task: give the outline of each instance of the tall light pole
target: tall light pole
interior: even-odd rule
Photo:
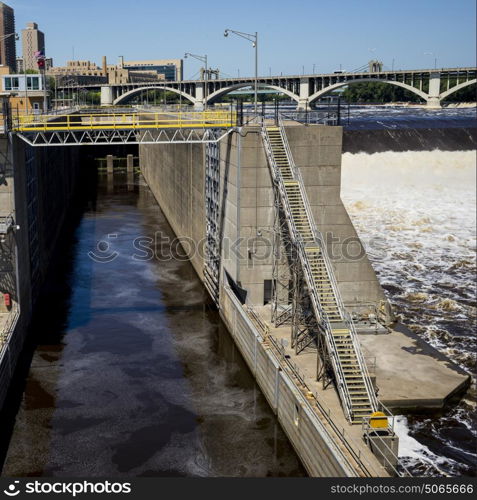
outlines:
[[[232,33],[247,40],[252,42],[252,45],[255,49],[255,74],[254,97],[254,111],[257,115],[258,107],[258,32],[255,32],[255,34],[251,34],[237,31],[229,29],[225,29],[224,33],[224,37],[227,37],[229,33]]]
[[[208,68],[207,55],[201,56],[186,52],[184,56],[185,60],[188,57],[192,57],[204,63],[205,64],[204,89],[204,108],[206,111],[207,107],[208,85]]]
[[[0,41],[3,41],[7,39],[12,36],[14,36],[16,41],[20,40],[19,39],[19,37],[18,33],[14,32],[7,34],[0,37]],[[15,69],[16,71],[16,68]]]

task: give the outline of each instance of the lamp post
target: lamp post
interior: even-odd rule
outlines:
[[[224,33],[224,37],[227,37],[229,33],[232,33],[247,40],[252,42],[252,45],[255,49],[255,74],[254,97],[254,111],[257,115],[258,107],[257,103],[258,101],[257,97],[258,93],[258,32],[255,32],[255,34],[251,34],[237,31],[229,29],[225,29]]]
[[[185,59],[189,57],[192,57],[204,63],[205,64],[204,91],[204,108],[206,111],[207,107],[208,83],[208,68],[207,55],[201,56],[186,52],[184,56]]]
[[[19,40],[19,36],[18,33],[14,32],[11,33],[7,34],[0,37],[0,42],[2,42],[11,37],[12,36],[16,37],[15,38],[15,42]],[[16,60],[15,63],[15,67],[10,69],[17,71],[16,64]]]
[[[7,39],[12,36],[14,36],[16,41],[20,40],[19,39],[19,37],[18,33],[14,32],[7,34],[0,37],[0,41],[3,41]]]

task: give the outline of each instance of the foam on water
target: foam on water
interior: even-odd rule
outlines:
[[[344,154],[342,167],[342,197],[358,232],[367,247],[368,254],[398,317],[415,332],[466,370],[474,372],[477,344],[475,337],[476,305],[475,275],[476,271],[476,151],[441,152],[435,151]],[[476,463],[468,444],[475,446],[477,424],[474,411],[476,398],[475,385],[457,407],[446,409],[440,418],[416,417],[409,418],[409,430],[405,431],[407,423],[403,419],[397,427],[402,435],[401,455],[408,457],[405,462],[419,474],[470,474]]]
[[[439,475],[449,475],[446,471],[449,463],[446,458],[439,456],[432,452],[429,448],[418,441],[410,435],[410,430],[407,419],[405,416],[400,416],[395,419],[394,430],[399,439],[399,450],[398,454],[405,466],[410,469],[425,468],[428,473],[431,471]]]

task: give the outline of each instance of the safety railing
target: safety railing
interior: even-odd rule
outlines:
[[[7,344],[14,329],[16,324],[19,317],[19,307],[17,303],[13,300],[11,309],[7,312],[8,316],[6,321],[0,333],[0,349],[3,356],[3,347]]]
[[[313,287],[314,280],[300,232],[296,227],[292,217],[287,217],[287,223],[295,245],[297,249],[301,265],[306,281],[309,285],[310,296],[317,321],[318,325],[323,330],[330,348],[331,361],[337,378],[337,387],[346,417],[351,419],[352,406],[350,396],[346,390],[344,382],[345,378],[341,365],[335,355],[337,348],[334,338],[332,334],[328,317],[322,307],[314,286]],[[280,193],[280,197],[286,213],[291,214],[292,212],[281,176],[276,169],[268,136],[265,126],[263,132],[265,139],[265,145],[268,157],[274,166],[272,171]],[[306,198],[303,198],[305,211],[311,228],[313,219]],[[293,163],[291,160],[291,154],[288,149],[288,144],[284,142],[285,149],[288,157],[288,161],[292,172],[298,170],[293,168]],[[300,181],[299,185],[302,196],[306,196],[302,189]]]
[[[281,354],[281,361],[289,368],[291,372],[294,376],[307,391],[311,394],[312,393],[306,383],[305,378],[301,373],[299,369],[296,364],[292,362],[286,354],[284,345],[279,343],[274,337],[270,335],[268,339],[277,352]]]
[[[349,331],[355,351],[358,362],[370,400],[372,407],[376,408],[378,403],[368,370],[367,366],[360,347],[359,341],[354,323],[350,315],[344,306],[331,262],[328,255],[326,244],[321,233],[314,222],[314,219],[308,199],[300,169],[294,163],[286,134],[283,132],[282,137],[289,163],[293,174],[299,182],[300,189],[304,202],[306,212],[314,239],[318,244],[322,251],[323,261],[327,270],[327,274],[331,284],[336,302],[342,319]],[[283,117],[279,115],[279,124],[281,131],[284,131]],[[329,333],[334,343],[334,339],[330,329]],[[330,328],[329,322],[326,322],[327,327]]]
[[[363,438],[370,447],[372,442],[379,441],[379,454],[384,466],[390,469],[398,475],[411,477],[412,475],[408,469],[406,468],[392,448],[388,444],[389,437],[395,437],[394,426],[394,416],[390,415],[389,410],[381,403],[379,403],[379,411],[387,415],[373,415],[368,417],[364,417],[362,423]],[[397,470],[396,463],[403,471]]]
[[[279,120],[280,132],[288,160],[293,176],[297,180],[307,218],[315,240],[321,249],[323,258],[339,310],[344,324],[348,328],[358,363],[372,409],[376,409],[378,404],[373,385],[362,353],[354,326],[344,307],[329,259],[323,239],[316,226],[313,222],[314,218],[309,204],[301,173],[294,163],[284,129],[282,117],[280,115]],[[331,360],[337,379],[337,389],[340,394],[345,414],[351,421],[353,417],[353,408],[350,394],[348,390],[343,369],[337,354],[338,350],[328,317],[322,307],[314,285],[314,281],[305,248],[300,233],[294,224],[293,218],[287,217],[287,223],[297,246],[303,271],[310,290],[310,296],[317,319],[322,319],[318,323],[324,332],[330,351]],[[277,171],[276,179],[286,213],[292,213],[291,208],[288,204],[288,199],[281,175]],[[263,127],[267,155],[274,166],[275,165],[266,127]]]
[[[0,235],[6,235],[9,231],[14,225],[14,219],[12,214],[5,216],[0,216]]]
[[[219,111],[185,112],[140,113],[136,112],[112,113],[79,113],[63,115],[24,115],[14,116],[12,120],[12,130],[24,132],[31,131],[37,132],[77,130],[155,129],[178,128],[226,128],[235,127],[237,123],[237,116],[235,111],[229,110]]]
[[[260,330],[264,338],[267,338],[270,332],[270,330],[267,324],[263,321],[261,317],[255,310],[251,304],[246,304],[245,306],[252,320]]]
[[[334,125],[338,125],[338,121],[339,121],[337,112],[317,111],[306,111],[299,110],[295,111],[288,111],[279,113],[283,121],[283,119],[294,121],[302,124],[313,124]]]
[[[224,284],[224,289],[226,297],[235,304],[235,308],[239,314],[246,316],[252,326],[256,328],[258,338],[267,343],[271,348],[270,353],[283,368],[302,385],[302,393],[307,394],[301,400],[311,413],[317,416],[317,418],[329,426],[328,433],[332,432],[341,445],[339,448],[346,449],[349,455],[367,476],[382,476],[382,470],[377,468],[377,462],[371,462],[363,451],[363,444],[354,437],[342,426],[338,424],[339,420],[338,416],[332,412],[317,392],[313,392],[307,382],[305,376],[287,354],[284,345],[270,333],[270,329],[260,317],[259,313],[250,305],[242,306],[228,284]],[[411,475],[400,463],[404,473],[394,466],[390,460],[386,459],[381,466],[388,466],[388,470],[398,476]],[[263,328],[257,326],[256,317],[260,318],[258,323],[265,325],[267,334],[265,338]]]
[[[319,413],[326,421],[340,441],[360,467],[369,475],[377,473],[376,468],[365,456],[361,451],[362,446],[344,427],[340,427],[337,423],[339,419],[323,401],[317,392],[313,392],[307,384],[305,378],[301,373],[298,367],[286,355],[284,346],[278,342],[279,341],[269,334],[268,339],[278,356],[278,358],[291,372],[294,377],[301,383],[307,394],[312,395],[316,410],[307,399],[306,401],[309,407],[313,412],[319,411]],[[411,476],[410,472],[403,466],[398,457],[385,441],[381,437],[380,442],[388,454],[377,458],[384,468],[398,476]],[[394,434],[392,426],[388,426],[393,435]],[[362,425],[363,431],[365,427],[364,421]],[[365,421],[369,422],[369,418]],[[395,464],[399,464],[398,468]]]

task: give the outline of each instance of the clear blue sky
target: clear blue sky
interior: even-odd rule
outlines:
[[[390,68],[394,57],[394,68],[433,68],[435,56],[439,67],[476,66],[476,0],[260,0],[193,0],[6,0],[7,4],[15,9],[17,32],[29,21],[37,22],[46,36],[46,52],[48,57],[53,57],[55,65],[62,65],[75,54],[75,59],[87,59],[100,63],[102,55],[107,55],[109,63],[116,63],[120,54],[127,60],[142,59],[180,58],[187,52],[208,55],[210,66],[229,74],[253,75],[253,47],[244,40],[233,36],[223,37],[224,28],[259,33],[259,74],[281,74],[300,74],[304,65],[306,72],[311,72],[315,63],[316,72],[329,72],[340,68],[352,71],[376,56]],[[199,61],[186,59],[184,77],[192,77],[200,66]],[[21,41],[16,48],[21,55]]]

